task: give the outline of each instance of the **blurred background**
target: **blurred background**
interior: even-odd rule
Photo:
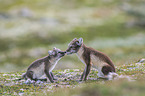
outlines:
[[[66,50],[69,42],[74,38],[78,38],[82,37],[84,39],[84,43],[88,46],[98,50],[108,55],[112,60],[116,66],[137,62],[140,58],[144,58],[145,56],[145,2],[144,0],[0,0],[0,72],[6,72],[26,70],[29,65],[35,60],[42,57],[48,55],[48,50],[50,50],[54,47],[60,48],[62,50]],[[75,54],[63,57],[58,64],[55,69],[76,68],[84,68],[84,64],[82,64]]]

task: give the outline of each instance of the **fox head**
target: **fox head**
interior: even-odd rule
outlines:
[[[50,57],[56,60],[57,60],[64,56],[66,52],[65,51],[61,51],[60,49],[54,47],[53,50],[48,51]]]
[[[79,49],[83,43],[83,38],[78,38],[80,39],[74,38],[68,45],[68,49],[66,51],[67,55],[75,53],[77,53]]]

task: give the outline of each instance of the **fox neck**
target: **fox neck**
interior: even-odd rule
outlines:
[[[60,58],[56,60],[54,59],[50,59],[49,62],[50,62],[49,69],[51,73],[52,71],[55,67],[57,64],[57,62],[62,58]]]
[[[52,65],[56,64],[61,58],[57,59],[54,58],[49,56],[45,56],[47,57],[44,57],[43,61],[46,63],[50,63]]]
[[[55,58],[52,58],[48,61],[52,64],[57,64],[57,62],[62,58],[60,58],[56,60]]]
[[[83,54],[85,45],[83,44],[82,44],[77,53],[77,55],[82,55]]]
[[[81,62],[85,64],[85,59],[84,61],[83,56],[84,50],[86,47],[83,43],[76,54],[81,61]]]

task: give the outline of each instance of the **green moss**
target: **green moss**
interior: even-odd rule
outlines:
[[[18,72],[4,73],[0,73],[0,85],[1,91],[0,89],[0,94],[5,95],[17,95],[21,93],[27,95],[36,95],[37,93],[37,96],[47,94],[55,96],[64,96],[70,96],[78,94],[78,95],[89,96],[91,93],[93,96],[97,95],[98,96],[120,96],[124,95],[133,96],[139,95],[140,96],[144,96],[144,76],[145,78],[144,69],[144,64],[129,64],[127,65],[117,66],[117,73],[120,73],[120,75],[126,75],[132,77],[132,78],[137,81],[131,82],[130,83],[126,77],[126,79],[124,78],[111,81],[107,81],[102,79],[96,80],[92,80],[90,79],[85,82],[81,82],[81,83],[78,81],[80,77],[80,71],[76,71],[72,69],[70,70],[53,70],[53,73],[58,77],[58,81],[56,83],[36,84],[27,84],[23,83],[24,81],[13,81],[11,80],[21,76],[17,76],[25,72],[25,71]],[[89,75],[89,78],[95,78],[97,74],[97,71],[93,70],[92,69]],[[63,74],[71,74],[64,77],[59,77],[60,76]],[[133,67],[137,67],[137,68],[133,70],[130,68],[135,68]],[[77,74],[76,73],[79,75],[75,75],[75,79],[73,75],[73,74]]]

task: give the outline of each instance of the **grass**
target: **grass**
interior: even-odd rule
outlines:
[[[138,96],[136,95],[144,96],[144,91],[143,91],[145,87],[142,84],[138,83],[134,83],[128,82],[123,80],[123,81],[108,82],[104,84],[98,84],[94,83],[90,84],[90,83],[85,85],[85,87],[81,88],[73,89],[70,91],[69,89],[65,89],[67,90],[63,93],[61,93],[61,95],[60,94],[60,90],[57,94],[56,92],[54,96],[57,96],[59,94],[60,96],[70,96],[76,95],[85,96],[91,96],[89,95],[94,96],[120,96],[124,95],[131,96]],[[144,85],[143,81],[142,82]],[[118,83],[119,82],[121,83]]]
[[[133,64],[117,66],[116,65],[117,72],[120,76],[120,77],[115,79],[115,80],[108,81],[99,79],[94,79],[93,81],[93,78],[97,78],[97,71],[94,70],[96,69],[92,69],[90,74],[89,75],[89,79],[85,82],[80,82],[78,81],[82,73],[80,69],[73,69],[59,70],[53,71],[54,75],[58,78],[58,81],[55,83],[43,82],[45,83],[25,83],[25,80],[19,81],[13,81],[14,79],[19,78],[22,76],[20,75],[26,71],[16,72],[4,73],[0,73],[0,89],[1,87],[0,94],[3,95],[36,95],[37,93],[37,96],[48,95],[58,96],[59,93],[59,96],[72,96],[76,95],[83,96],[87,96],[91,95],[96,96],[120,96],[124,95],[131,96],[135,96],[139,95],[140,96],[144,96],[144,91],[145,87],[144,84],[145,70],[144,72],[145,64],[143,63],[135,63]],[[136,80],[134,81],[129,81],[131,80]]]

